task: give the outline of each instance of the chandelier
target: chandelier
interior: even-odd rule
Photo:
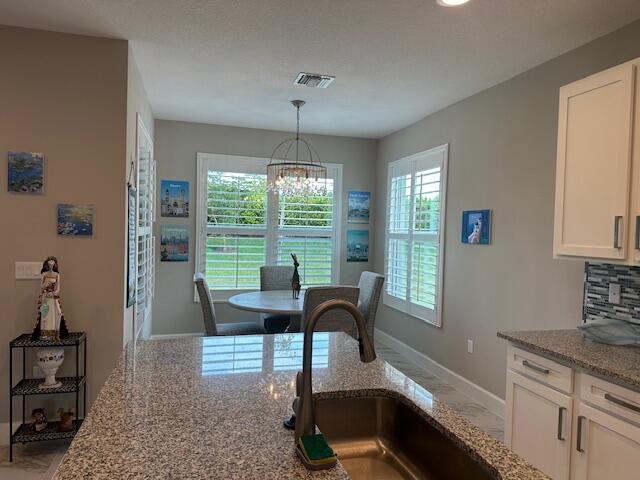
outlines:
[[[326,193],[326,167],[321,164],[319,156],[311,144],[300,136],[300,108],[306,103],[302,100],[292,100],[292,104],[296,109],[296,115],[297,121],[295,138],[286,139],[276,146],[267,165],[267,190],[280,195],[320,195]]]

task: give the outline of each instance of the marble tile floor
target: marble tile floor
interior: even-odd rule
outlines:
[[[491,413],[484,407],[458,391],[448,384],[387,346],[377,342],[376,349],[379,357],[383,359],[443,400],[469,421],[499,440],[503,440],[504,430],[504,423],[503,419]],[[14,464],[8,462],[8,446],[0,446],[0,480],[47,480],[51,479],[70,441],[53,441],[14,446]]]
[[[450,406],[459,414],[484,431],[502,442],[504,438],[504,420],[493,413],[469,397],[456,390],[450,385],[414,363],[401,354],[378,341],[376,345],[376,351],[379,357],[383,359],[424,387]]]
[[[14,445],[13,456],[13,463],[9,463],[9,445],[0,445],[0,480],[48,480],[52,478],[54,473],[70,443],[70,440],[56,440],[56,441],[32,443],[23,445]]]

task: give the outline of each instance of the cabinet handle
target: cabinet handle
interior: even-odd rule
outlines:
[[[614,233],[613,248],[618,249],[620,249],[619,241],[620,225],[621,221],[623,217],[619,215],[614,217]]]
[[[636,250],[640,250],[640,215],[639,215],[637,216],[636,217],[635,238],[635,248]]]
[[[537,372],[546,375],[550,374],[550,370],[530,362],[527,360],[522,360],[522,365]]]
[[[583,447],[582,446],[582,431],[583,421],[587,418],[584,416],[578,416],[577,421],[577,435],[576,448],[578,452],[583,453],[584,451]]]
[[[564,411],[567,409],[564,407],[559,407],[558,412],[558,418],[557,439],[563,441],[565,440],[565,439],[563,435],[563,417]]]
[[[640,407],[639,407],[628,402],[624,400],[618,398],[608,393],[604,393],[604,398],[610,402],[622,407],[633,411],[637,413],[640,413]]]

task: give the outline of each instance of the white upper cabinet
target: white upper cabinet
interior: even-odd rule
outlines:
[[[633,167],[640,168],[640,156],[633,160],[633,121],[635,112],[636,62],[628,62],[560,88],[554,236],[554,257],[576,257],[634,263],[637,255],[628,253],[635,250],[635,237],[637,192],[632,186]]]

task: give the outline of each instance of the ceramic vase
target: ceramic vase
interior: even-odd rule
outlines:
[[[37,362],[39,366],[45,374],[45,381],[39,385],[39,388],[56,388],[61,386],[61,382],[56,380],[55,375],[57,371],[63,362],[64,358],[64,349],[45,349],[37,352]]]

